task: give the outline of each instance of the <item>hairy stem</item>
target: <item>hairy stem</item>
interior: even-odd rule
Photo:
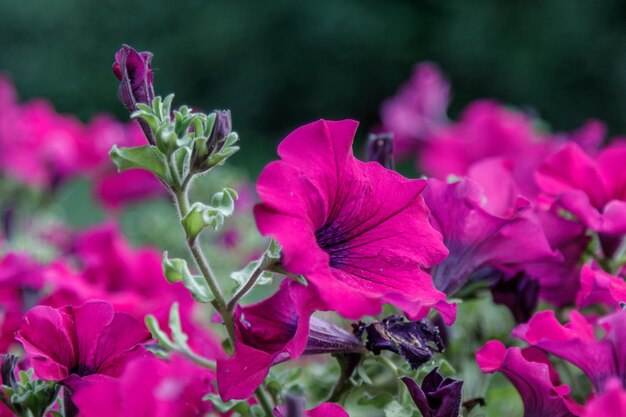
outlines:
[[[239,289],[228,303],[227,307],[227,311],[232,314],[234,310],[240,299],[246,295],[254,286],[257,280],[261,275],[261,274],[267,270],[274,261],[265,255],[264,255],[259,264],[250,277],[246,283]]]
[[[232,344],[234,347],[235,337],[233,319],[232,315],[228,312],[225,299],[217,280],[212,270],[201,249],[197,238],[190,240],[187,236],[186,240],[190,251],[198,269],[201,273],[210,289],[214,297],[212,304],[222,318]],[[188,194],[188,187],[186,186],[179,190],[174,190],[173,195],[179,214],[180,220],[188,213],[190,208]],[[185,182],[186,185],[189,183]]]

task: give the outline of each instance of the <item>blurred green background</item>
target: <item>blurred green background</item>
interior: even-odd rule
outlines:
[[[203,109],[232,108],[235,127],[241,134],[243,149],[232,161],[248,168],[253,176],[275,153],[275,143],[297,125],[320,118],[357,118],[363,123],[362,135],[377,122],[379,102],[392,94],[408,76],[414,63],[426,59],[437,62],[452,80],[454,99],[451,112],[453,116],[472,99],[491,96],[513,105],[534,107],[555,129],[572,129],[591,116],[607,121],[612,132],[626,132],[626,1],[552,0],[522,1],[474,0],[422,1],[385,0],[310,1],[276,0],[267,2],[194,0],[160,1],[115,0],[0,1],[0,69],[9,72],[23,98],[48,97],[60,111],[75,113],[84,120],[98,112],[111,112],[123,119],[127,117],[116,97],[117,82],[110,69],[114,53],[124,41],[141,50],[153,50],[157,94],[177,93],[177,104],[187,103]]]

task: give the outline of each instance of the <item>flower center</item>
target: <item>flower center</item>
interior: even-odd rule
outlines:
[[[316,240],[318,244],[323,250],[329,254],[330,258],[330,266],[333,268],[338,268],[344,265],[348,254],[348,250],[347,246],[348,240],[346,233],[333,223],[328,223],[316,231]]]

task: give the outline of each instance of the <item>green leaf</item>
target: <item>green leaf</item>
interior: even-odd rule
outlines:
[[[183,331],[180,317],[179,307],[178,303],[174,302],[170,309],[169,321],[169,325],[174,343],[180,347],[188,347],[187,343],[188,337]]]
[[[367,393],[357,400],[358,405],[366,405],[372,406],[378,409],[382,409],[388,404],[393,403],[393,397],[390,393],[384,392],[385,393],[380,393],[374,396]]]
[[[167,250],[163,256],[162,265],[165,276],[170,283],[181,282],[190,292],[196,301],[203,303],[209,303],[214,300],[213,294],[205,279],[201,276],[191,274],[185,260],[177,258],[168,259]]]
[[[259,266],[262,260],[254,260],[247,265],[241,270],[231,273],[230,277],[238,283],[234,291],[235,293],[246,284],[250,279],[253,274]],[[267,285],[272,283],[273,278],[271,272],[263,271],[260,275],[255,281],[255,285]]]
[[[279,260],[281,256],[282,249],[276,240],[272,239],[271,238],[269,246],[266,252],[268,258],[272,259]]]
[[[169,350],[175,350],[176,348],[175,344],[171,341],[169,337],[160,327],[158,321],[155,316],[150,314],[145,317],[145,323],[153,338],[157,340],[160,345]]]
[[[120,172],[130,169],[143,169],[153,173],[163,180],[166,178],[167,167],[165,157],[156,147],[148,145],[136,147],[118,148],[115,144],[109,153],[112,160]]]
[[[249,404],[245,401],[232,400],[225,402],[221,399],[219,395],[210,393],[204,396],[202,400],[211,402],[216,410],[220,413],[227,413],[232,411],[238,413],[242,416],[246,417],[250,416],[250,408]]]
[[[235,200],[238,198],[236,191],[229,188],[225,188],[212,197],[212,205],[210,206],[198,202],[193,204],[189,211],[182,220],[182,224],[187,234],[188,240],[193,240],[207,227],[212,227],[215,231],[222,229],[224,222],[224,218],[232,215],[234,211]]]
[[[164,274],[169,283],[173,283],[182,281],[184,275],[191,275],[188,268],[186,261],[182,259],[178,258],[168,258],[168,253],[166,250],[163,254],[162,266]]]

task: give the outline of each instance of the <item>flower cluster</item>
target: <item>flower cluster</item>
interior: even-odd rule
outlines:
[[[0,82],[0,170],[14,181],[51,192],[74,177],[90,177],[101,200],[111,209],[138,197],[167,193],[176,208],[151,217],[151,206],[136,220],[156,229],[173,217],[173,227],[146,234],[166,251],[129,243],[120,224],[112,221],[78,230],[62,224],[35,238],[29,227],[18,236],[31,238],[29,247],[9,232],[9,205],[3,211],[6,243],[0,261],[0,415],[25,417],[234,416],[296,417],[397,416],[455,417],[481,414],[535,417],[613,417],[626,413],[626,242],[626,142],[616,139],[603,146],[605,126],[593,120],[574,133],[552,133],[534,117],[487,99],[471,103],[456,122],[447,117],[451,86],[433,63],[419,64],[408,84],[381,105],[381,126],[367,138],[368,162],[353,156],[354,141],[361,133],[355,120],[318,120],[295,129],[278,146],[278,159],[264,167],[256,183],[257,200],[249,185],[230,179],[222,167],[239,148],[228,109],[205,113],[187,106],[173,107],[174,95],[163,98],[155,93],[151,54],[124,45],[116,55],[112,70],[119,81],[118,97],[136,123],[127,126],[101,115],[85,125],[39,101],[19,104],[8,82]],[[394,171],[394,159],[414,157],[416,168],[428,176],[413,180]],[[256,232],[267,239],[265,250],[254,244]],[[208,243],[203,238],[210,231],[218,233]],[[106,152],[120,172],[107,163]]]

